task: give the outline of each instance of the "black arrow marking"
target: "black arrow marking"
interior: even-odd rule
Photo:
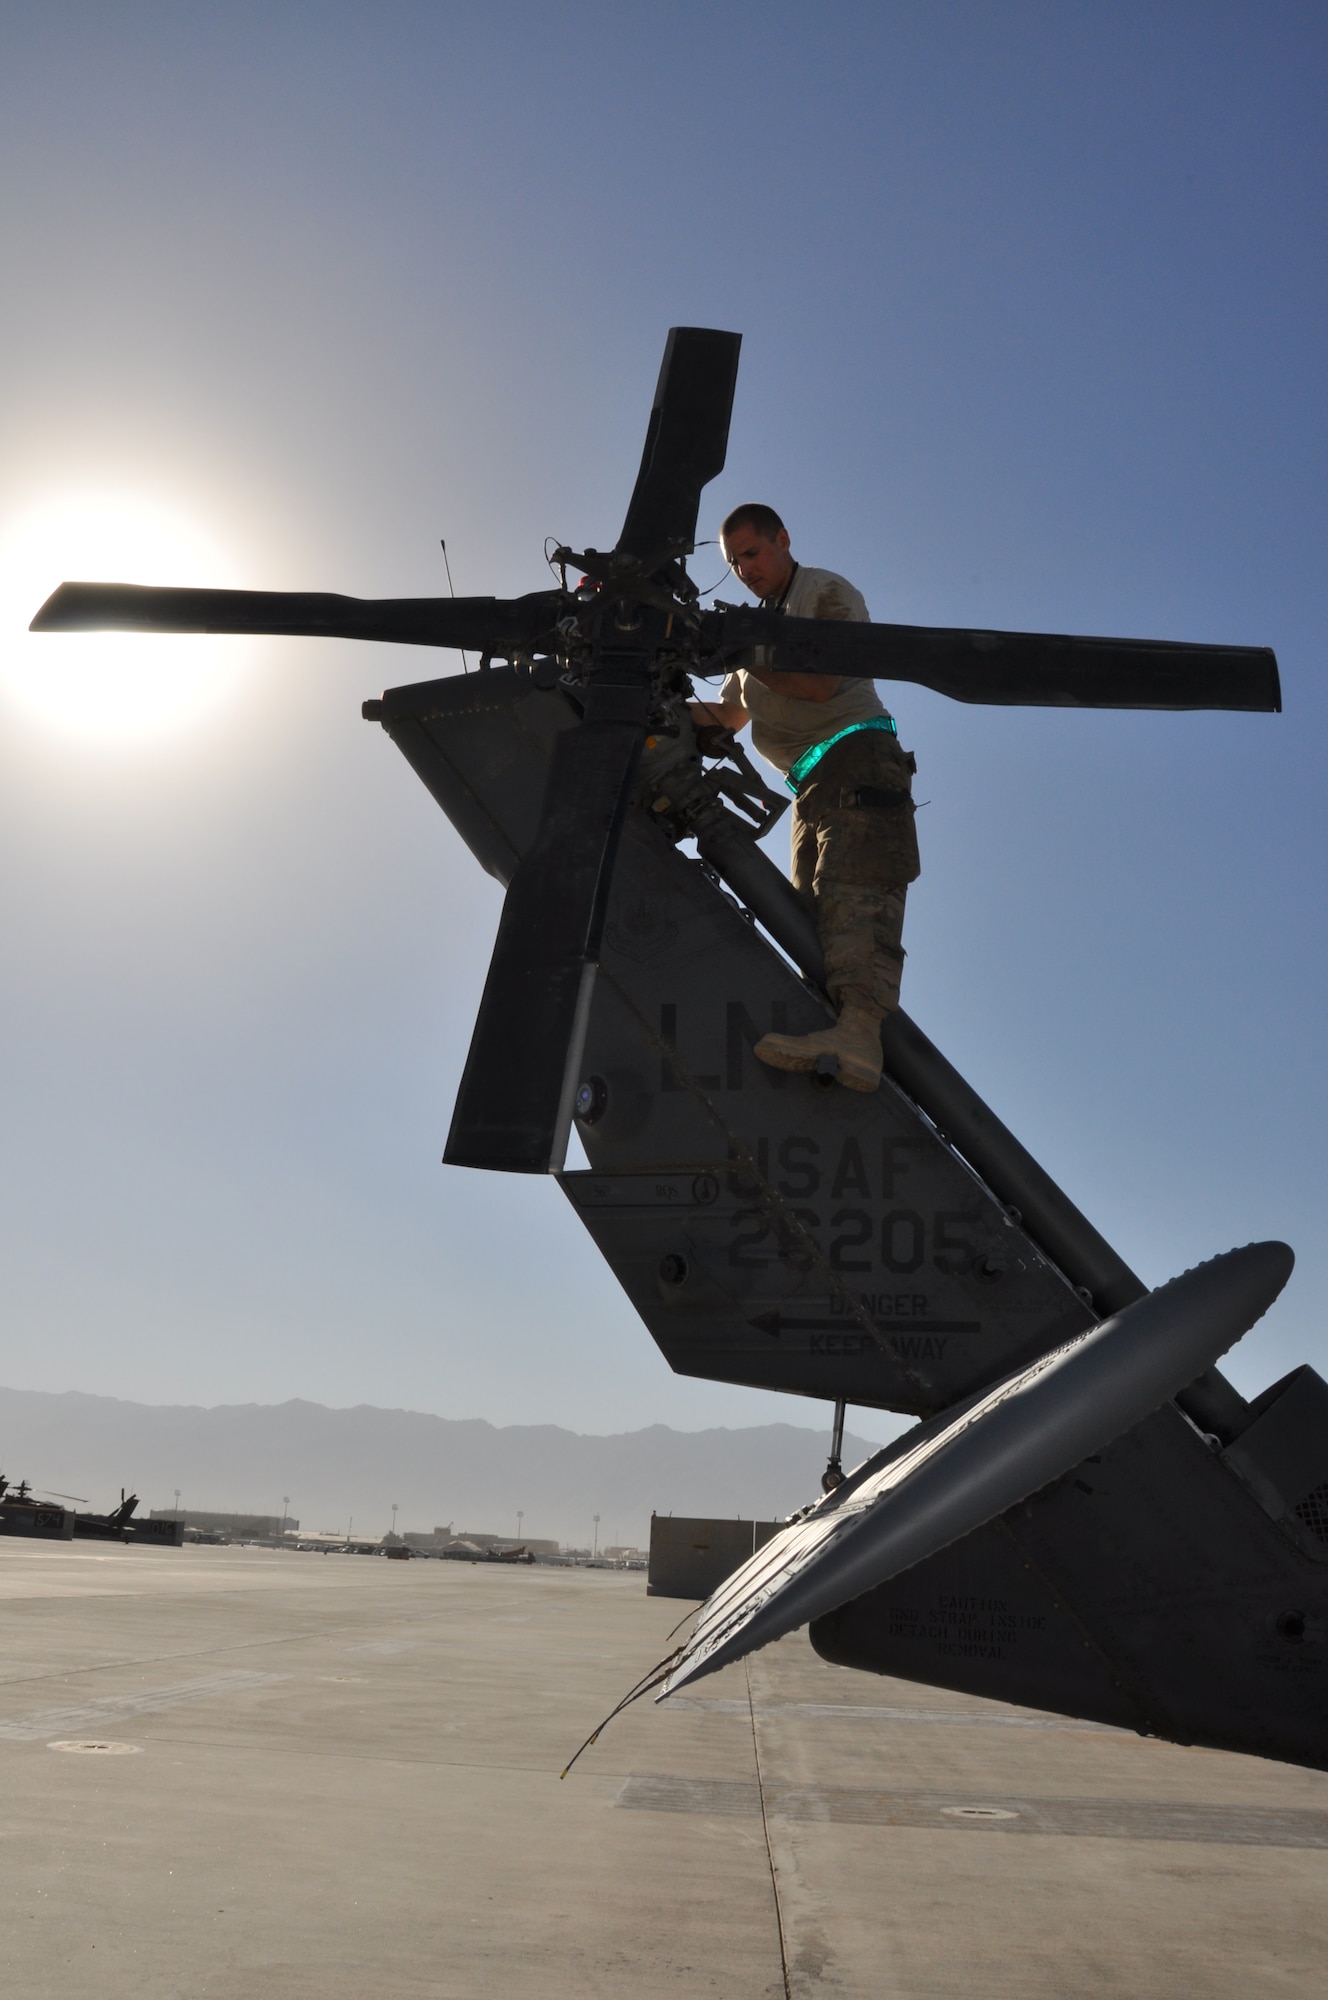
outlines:
[[[767,1336],[778,1338],[785,1332],[805,1331],[824,1332],[847,1332],[861,1329],[862,1322],[847,1314],[831,1319],[786,1317],[778,1309],[749,1320],[749,1324]],[[876,1331],[887,1334],[909,1334],[928,1335],[978,1332],[982,1329],[980,1321],[948,1321],[913,1319],[874,1319],[869,1322]]]

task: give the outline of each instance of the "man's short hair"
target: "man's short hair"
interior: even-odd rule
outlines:
[[[748,503],[734,509],[725,517],[720,530],[720,537],[725,543],[741,526],[748,526],[767,539],[773,540],[784,529],[785,524],[774,509],[761,503]]]

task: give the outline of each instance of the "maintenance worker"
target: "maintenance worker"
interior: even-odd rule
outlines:
[[[763,1062],[786,1071],[834,1070],[842,1084],[865,1093],[878,1089],[882,1070],[881,1023],[899,1004],[904,952],[901,944],[907,887],[920,873],[911,785],[916,761],[898,745],[896,726],[869,679],[777,672],[763,665],[759,648],[753,662],[728,674],[715,701],[695,705],[701,748],[719,747],[718,730],[740,731],[750,720],[755,749],[783,772],[794,795],[791,874],[794,888],[813,911],[825,961],[827,990],[839,1018],[834,1027],[799,1036],[769,1033],[754,1051]],[[767,608],[795,617],[869,621],[863,596],[835,572],[801,565],[792,557],[789,533],[772,507],[749,503],[732,510],[721,527],[722,551],[737,577]]]

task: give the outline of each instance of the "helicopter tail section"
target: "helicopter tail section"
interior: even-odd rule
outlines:
[[[1219,1450],[1168,1404],[1047,1487],[951,1547],[814,1620],[809,1633],[817,1652],[833,1663],[1168,1738],[1328,1769],[1328,1729],[1321,1690],[1328,1665],[1328,1383],[1302,1367],[1251,1404],[1242,1433]]]

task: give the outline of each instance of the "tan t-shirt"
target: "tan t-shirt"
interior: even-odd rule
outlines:
[[[719,693],[721,702],[740,706],[751,719],[753,743],[757,751],[785,774],[808,749],[846,727],[886,712],[871,680],[847,678],[833,697],[820,703],[791,697],[769,688],[741,667],[727,676]],[[799,565],[781,610],[788,616],[868,622],[869,614],[862,594],[843,577],[823,569]]]

